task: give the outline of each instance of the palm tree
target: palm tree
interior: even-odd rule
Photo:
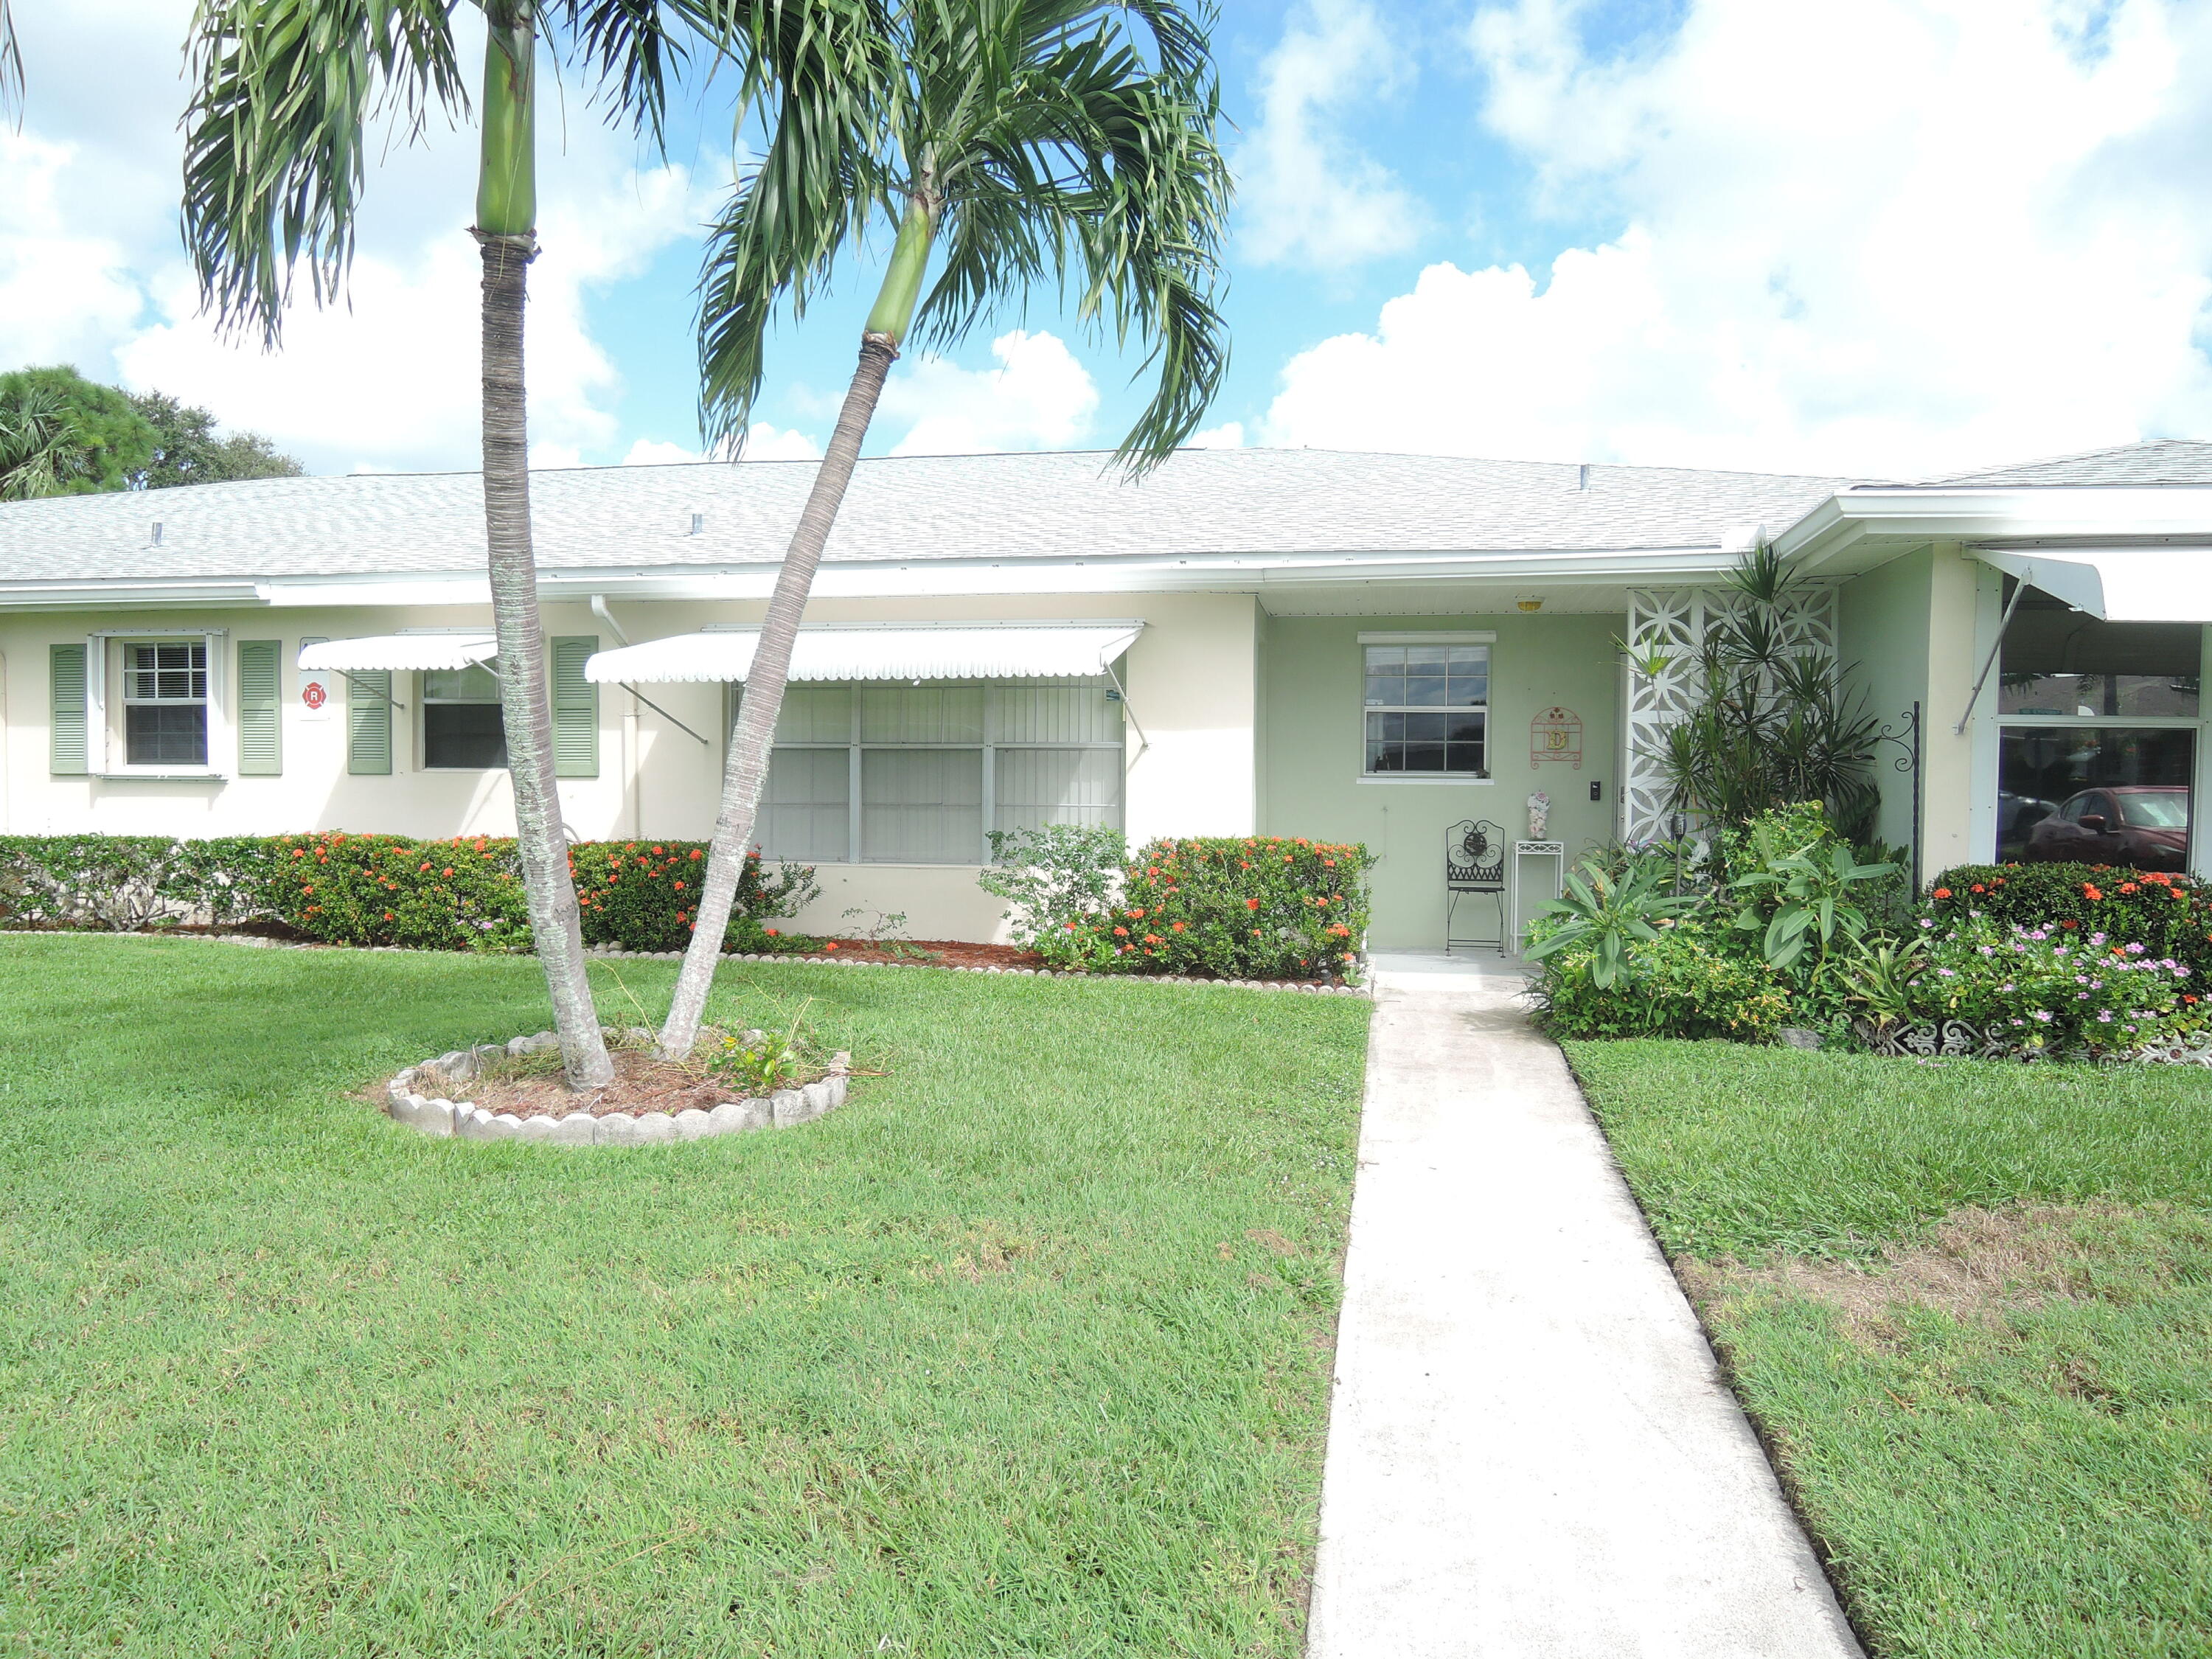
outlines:
[[[524,319],[527,266],[537,252],[535,167],[536,65],[541,26],[554,34],[566,58],[595,80],[613,119],[626,118],[659,143],[669,79],[695,49],[749,66],[765,25],[786,59],[805,69],[812,38],[803,20],[842,0],[472,0],[485,23],[476,236],[482,256],[483,481],[497,658],[522,871],[536,946],[547,981],[570,1088],[598,1088],[613,1077],[589,988],[556,790],[531,530],[525,422]],[[187,54],[198,89],[186,117],[185,226],[205,301],[226,328],[257,330],[274,347],[296,266],[305,262],[317,304],[336,296],[349,262],[373,121],[389,109],[411,139],[434,112],[465,118],[469,102],[453,32],[456,0],[199,0]]]
[[[766,149],[714,228],[702,292],[703,404],[709,441],[740,444],[762,378],[766,331],[782,304],[799,317],[848,246],[886,222],[896,228],[850,387],[774,587],[732,738],[698,915],[659,1045],[679,1057],[694,1043],[754,824],[798,623],[888,372],[914,329],[926,344],[951,344],[1040,278],[1074,279],[1080,316],[1120,341],[1137,334],[1157,367],[1155,393],[1116,452],[1121,464],[1139,472],[1160,462],[1197,427],[1226,369],[1226,331],[1213,295],[1231,185],[1216,137],[1219,94],[1210,53],[1211,11],[1173,0],[879,0],[867,29],[866,104],[775,57],[762,66]],[[923,292],[934,252],[942,245],[942,270]]]
[[[0,116],[8,115],[18,106],[23,90],[22,65],[8,0],[0,0]]]
[[[76,442],[65,404],[52,388],[25,379],[18,386],[0,393],[0,501],[21,501],[56,493],[70,472]]]

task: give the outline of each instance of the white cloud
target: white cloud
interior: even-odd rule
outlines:
[[[1197,449],[1243,447],[1246,441],[1244,425],[1239,421],[1231,421],[1216,427],[1200,429],[1186,441],[1185,447]]]
[[[2118,0],[2091,38],[2076,0],[1854,0],[1778,7],[1767,0],[1695,0],[1674,36],[1620,60],[1592,58],[1569,5],[1528,0],[1482,11],[1469,35],[1490,86],[1484,118],[1534,164],[1537,205],[1619,223],[1607,240],[1562,252],[1541,283],[1523,268],[1432,266],[1382,311],[1374,331],[1329,339],[1290,362],[1263,430],[1272,443],[1905,475],[2168,434],[2212,433],[2212,370],[2198,344],[2212,297],[2212,179],[2200,164],[2212,131],[2212,10],[2155,0]]]
[[[32,81],[23,134],[0,136],[0,362],[70,360],[92,376],[163,391],[216,410],[227,424],[260,430],[321,471],[346,465],[474,467],[478,457],[478,256],[465,228],[472,216],[475,138],[433,123],[427,147],[377,142],[346,300],[319,313],[305,299],[289,313],[280,352],[222,338],[204,317],[175,232],[180,143],[174,123],[186,100],[177,57],[191,0],[82,0],[25,20],[25,54]],[[540,160],[542,257],[532,266],[528,357],[534,461],[571,464],[618,442],[620,376],[590,327],[586,301],[593,290],[643,272],[657,252],[705,217],[705,197],[683,167],[639,166],[636,144],[580,109],[567,122],[548,121]],[[465,7],[458,25],[466,34],[481,27]]]
[[[1352,106],[1388,95],[1404,83],[1411,72],[1366,0],[1305,0],[1259,72],[1261,117],[1234,159],[1243,218],[1240,238],[1247,255],[1261,264],[1290,263],[1338,270],[1407,249],[1413,244],[1425,216],[1418,202],[1346,137],[1341,118]]]
[[[890,453],[896,455],[960,453],[1070,447],[1087,435],[1100,398],[1090,374],[1055,335],[1017,329],[994,339],[991,349],[1000,367],[988,370],[966,370],[943,358],[924,355],[893,374],[878,403],[878,419],[912,423]]]

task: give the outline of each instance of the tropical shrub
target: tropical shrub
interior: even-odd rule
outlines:
[[[977,878],[984,890],[1009,902],[1006,915],[1015,944],[1039,951],[1060,966],[1102,966],[1115,952],[1099,946],[1088,922],[1114,907],[1121,890],[1127,853],[1127,840],[1120,830],[1104,827],[1062,824],[989,834],[994,860]]]
[[[0,927],[132,931],[189,923],[223,926],[258,921],[282,921],[311,939],[336,944],[484,950],[527,949],[530,932],[512,840],[477,836],[429,841],[331,831],[324,834],[200,840],[94,836],[0,837]],[[580,842],[569,850],[586,943],[637,950],[676,950],[688,943],[701,842]],[[817,893],[811,868],[789,866],[765,872],[757,856],[748,860],[728,933],[729,948],[765,951],[779,946],[765,924],[793,913]]]
[[[1887,862],[1860,863],[1850,846],[1835,842],[1789,854],[1737,877],[1730,884],[1730,893],[1740,903],[1733,924],[1739,931],[1755,935],[1764,959],[1784,973],[1804,967],[1809,977],[1818,977],[1836,946],[1855,947],[1869,930],[1869,918],[1855,899],[1865,884],[1896,880],[1897,866]]]
[[[1342,979],[1353,973],[1370,916],[1366,875],[1374,860],[1364,846],[1281,837],[1213,837],[1157,840],[1142,848],[1123,868],[1119,899],[1107,909],[1061,922],[1053,959],[1106,971],[1275,979]]]
[[[1669,785],[1672,808],[1711,827],[1734,827],[1793,801],[1823,800],[1832,820],[1853,837],[1869,834],[1878,796],[1874,781],[1874,753],[1880,722],[1844,690],[1844,668],[1826,653],[1791,642],[1789,618],[1803,586],[1771,546],[1762,545],[1746,556],[1727,580],[1734,603],[1722,614],[1710,617],[1692,672],[1694,705],[1686,719],[1665,729],[1652,756]],[[1631,669],[1654,679],[1672,671],[1675,659],[1649,651],[1631,659]]]
[[[2073,863],[1954,866],[1935,878],[1924,903],[1923,918],[1936,931],[1948,930],[1977,917],[1998,924],[2051,928],[2068,933],[2101,932],[2123,941],[2141,943],[2158,957],[2172,956],[2201,975],[2212,975],[2212,888],[2185,875]]]
[[[1791,1018],[1791,1000],[1776,969],[1757,957],[1744,952],[1728,928],[1662,918],[1654,924],[1653,937],[1633,945],[1633,983],[1599,984],[1596,951],[1589,942],[1563,949],[1546,959],[1547,972],[1534,994],[1546,1029],[1559,1038],[1713,1037],[1753,1042],[1769,1041]]]
[[[2008,1036],[2021,1048],[2055,1053],[2122,1054],[2205,1024],[2197,978],[2189,965],[2122,935],[2000,923],[1977,917],[1953,928],[1927,933],[1926,969],[1912,979],[1907,994],[1914,1017],[1923,1020],[1963,1019]]]
[[[1570,951],[1586,954],[1592,987],[1602,992],[1631,975],[1639,945],[1657,941],[1658,929],[1702,902],[1701,898],[1670,890],[1669,860],[1649,856],[1609,868],[1606,862],[1585,860],[1564,878],[1561,899],[1545,902],[1528,930],[1524,951],[1531,960],[1544,961]]]
[[[629,841],[576,843],[570,848],[569,866],[579,894],[585,943],[645,951],[678,951],[689,946],[706,849],[705,842]],[[757,850],[747,854],[725,936],[725,950],[761,953],[781,948],[783,936],[766,925],[794,915],[820,894],[813,867],[790,864],[767,866]]]
[[[191,917],[223,926],[265,914],[264,889],[276,854],[269,838],[240,836],[185,841],[169,837],[70,835],[0,836],[0,927],[136,931]]]

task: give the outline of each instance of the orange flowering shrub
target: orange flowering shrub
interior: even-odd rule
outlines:
[[[1364,846],[1315,842],[1303,837],[1205,837],[1158,840],[1140,849],[1125,867],[1120,902],[1070,930],[1069,942],[1091,966],[1108,971],[1207,975],[1243,979],[1341,979],[1351,970],[1364,944],[1370,909],[1366,875],[1374,860]]]
[[[274,867],[263,894],[267,911],[312,938],[331,943],[439,949],[507,950],[528,948],[530,927],[513,839],[477,836],[433,842],[391,836],[329,833],[270,838]],[[702,843],[642,841],[578,843],[569,849],[569,872],[577,890],[584,942],[633,950],[668,951],[688,945],[704,863]],[[765,874],[756,854],[745,864],[727,935],[729,949],[763,952],[779,948],[779,939],[763,924],[792,914],[817,891],[810,866],[785,866]]]
[[[2073,862],[1960,866],[1938,875],[1922,911],[1930,928],[1938,932],[1978,917],[1998,926],[2105,933],[2113,939],[2142,944],[2154,957],[2170,957],[2212,980],[2212,888],[2188,875]]]

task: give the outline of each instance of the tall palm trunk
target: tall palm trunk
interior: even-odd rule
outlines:
[[[569,1088],[579,1091],[604,1086],[614,1076],[589,988],[556,781],[530,517],[524,362],[526,271],[535,252],[533,12],[520,5],[503,16],[492,10],[486,52],[482,159],[476,230],[483,259],[482,308],[483,476],[490,585],[504,728],[517,822],[519,856],[533,938],[547,983]]]
[[[659,1042],[662,1053],[678,1059],[689,1054],[697,1034],[751,839],[795,639],[813,580],[896,349],[890,337],[872,331],[865,336],[857,367],[832,436],[778,575],[745,684],[738,719],[728,745],[723,789],[695,925]]]
[[[692,938],[684,957],[659,1047],[675,1059],[687,1056],[696,1040],[753,832],[798,629],[813,580],[890,369],[914,316],[941,213],[930,161],[925,157],[917,189],[906,205],[878,297],[866,324],[859,361],[825,454],[779,572],[746,682],[739,718],[729,740],[723,790]]]

